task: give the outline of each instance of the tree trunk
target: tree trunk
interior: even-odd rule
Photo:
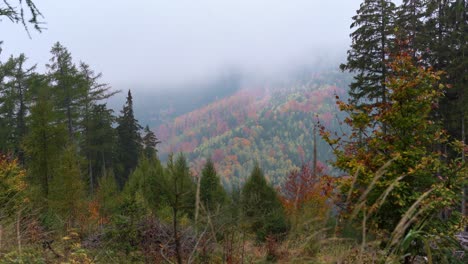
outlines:
[[[175,206],[173,209],[173,230],[174,236],[175,246],[177,261],[178,264],[182,264],[182,258],[180,250],[180,241],[179,239],[177,225],[178,225],[177,221],[177,209]]]

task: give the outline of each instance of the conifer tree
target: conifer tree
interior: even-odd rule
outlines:
[[[33,86],[37,89],[34,96],[34,104],[31,108],[31,114],[29,117],[29,130],[24,145],[26,153],[26,157],[28,168],[28,173],[33,182],[40,185],[44,196],[47,197],[49,189],[49,184],[52,178],[54,168],[57,166],[59,156],[66,142],[66,127],[57,121],[59,120],[57,113],[55,112],[50,88],[42,76],[36,76],[33,81]]]
[[[27,59],[24,54],[20,54],[17,58],[11,56],[7,62],[1,66],[0,74],[5,83],[0,82],[0,114],[1,118],[0,133],[3,140],[0,143],[0,149],[12,151],[18,156],[20,163],[24,163],[24,154],[21,145],[26,133],[26,117],[28,113],[28,106],[27,97],[30,91],[30,86],[29,81],[35,70],[35,66],[26,68],[25,64]]]
[[[84,97],[80,99],[80,121],[79,128],[82,133],[80,145],[83,153],[87,160],[88,175],[90,186],[90,192],[93,192],[96,182],[95,177],[101,174],[102,166],[107,166],[111,164],[105,165],[105,160],[112,157],[103,153],[109,153],[110,144],[114,144],[114,136],[112,132],[112,124],[114,121],[112,114],[112,110],[108,110],[105,104],[98,103],[109,98],[119,91],[110,91],[111,87],[106,84],[98,82],[102,75],[101,73],[96,74],[87,63],[80,62],[79,67],[79,78],[81,89],[85,90]]]
[[[395,31],[398,39],[407,41],[407,48],[413,51],[412,58],[416,61],[416,56],[420,56],[426,52],[427,45],[431,38],[427,33],[424,24],[426,20],[428,0],[403,0],[402,4],[398,8],[396,14],[397,19],[395,20],[396,27]]]
[[[356,14],[353,18],[353,22],[350,27],[356,30],[350,36],[352,40],[351,48],[348,52],[347,62],[339,67],[343,70],[346,70],[355,73],[354,80],[350,86],[350,94],[354,102],[364,105],[368,105],[374,103],[386,103],[388,94],[385,82],[388,71],[386,64],[393,40],[394,28],[394,19],[395,5],[390,0],[364,0]]]
[[[115,119],[113,115],[113,111],[104,104],[95,104],[97,105],[92,105],[86,120],[86,128],[83,135],[82,150],[86,157],[87,161],[89,186],[91,186],[89,190],[92,194],[97,181],[96,179],[108,169],[112,168],[115,149],[116,140],[116,132],[113,126]]]
[[[148,158],[143,155],[139,160],[138,165],[131,174],[127,183],[125,186],[124,193],[128,196],[134,196],[138,193],[144,200],[147,207],[154,213],[163,206],[165,205],[165,200],[167,200],[167,192],[170,191],[165,189],[165,179],[163,167],[159,160],[155,157]]]
[[[72,56],[68,50],[58,42],[54,44],[51,50],[52,57],[49,62],[46,66],[49,71],[49,77],[54,91],[56,107],[61,115],[61,118],[66,125],[69,139],[74,142],[79,123],[81,103],[82,99],[86,97],[86,87],[80,84],[78,71],[72,60]]]
[[[241,193],[241,203],[243,216],[249,225],[251,230],[255,232],[258,240],[263,241],[270,235],[284,235],[287,231],[289,227],[285,216],[285,212],[274,188],[268,184],[261,169],[257,163],[255,165],[250,176],[243,187]]]
[[[211,159],[208,159],[202,171],[200,182],[200,199],[204,206],[206,210],[212,213],[216,212],[217,209],[222,206],[227,202],[227,195],[222,185],[219,177],[216,172],[214,165]]]
[[[108,218],[117,213],[120,203],[120,194],[116,180],[114,175],[111,170],[106,170],[108,171],[103,171],[103,175],[99,179],[98,184],[98,188],[96,194],[97,201],[99,205],[99,210],[100,216],[104,218]]]
[[[168,203],[172,210],[173,233],[175,244],[177,263],[182,264],[182,256],[179,229],[179,222],[182,215],[193,216],[193,210],[195,206],[195,186],[191,178],[191,174],[185,157],[180,153],[174,163],[172,155],[169,158],[167,165],[165,187],[167,193]]]
[[[144,153],[147,158],[151,159],[156,157],[157,149],[157,145],[162,142],[156,137],[156,136],[153,131],[151,131],[148,125],[143,129],[145,134],[142,139],[144,147]]]
[[[85,211],[83,200],[85,196],[84,188],[84,184],[81,177],[80,164],[80,158],[77,154],[76,150],[76,146],[70,145],[64,149],[58,162],[57,168],[54,172],[49,189],[48,202],[49,200],[49,209],[60,216],[63,221],[67,223],[68,227],[75,227],[78,216]]]
[[[118,125],[116,129],[118,138],[117,157],[121,169],[118,173],[118,182],[121,188],[123,187],[130,174],[136,167],[138,163],[138,158],[141,153],[142,147],[142,140],[139,132],[141,128],[134,116],[132,95],[129,89],[125,105],[121,112],[121,116],[118,117],[117,122]]]

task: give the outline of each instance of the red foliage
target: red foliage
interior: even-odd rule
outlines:
[[[284,205],[289,214],[297,214],[302,209],[305,204],[312,202],[316,204],[315,208],[319,210],[317,213],[324,214],[329,208],[327,201],[332,195],[334,188],[334,177],[323,175],[324,167],[322,164],[317,164],[316,172],[314,174],[313,167],[309,164],[303,164],[300,170],[294,170],[290,172],[281,190],[282,196],[281,198]]]

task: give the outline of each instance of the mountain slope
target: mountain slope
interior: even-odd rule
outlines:
[[[314,124],[319,120],[321,124],[334,128],[339,127],[335,102],[335,96],[345,94],[346,77],[338,74],[330,74],[322,76],[317,76],[306,84],[299,84],[276,87],[253,87],[241,90],[232,95],[176,118],[171,122],[158,127],[156,133],[163,142],[159,148],[159,153],[163,160],[172,152],[182,152],[186,154],[191,163],[194,173],[198,173],[206,158],[211,157],[223,179],[225,186],[235,185],[243,181],[248,175],[255,161],[259,162],[269,180],[275,184],[279,184],[288,172],[302,163],[312,160]],[[318,159],[324,164],[332,156],[329,147],[317,136]]]

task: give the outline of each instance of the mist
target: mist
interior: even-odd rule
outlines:
[[[134,89],[161,89],[216,78],[231,71],[248,76],[272,78],[306,67],[335,67],[344,60],[350,41],[349,37],[351,18],[359,7],[360,0],[333,1],[307,0],[276,1],[272,0],[242,0],[230,1],[208,0],[190,1],[186,0],[168,1],[128,0],[98,1],[85,0],[75,1],[61,1],[45,0],[36,3],[42,12],[45,30],[41,33],[31,31],[31,37],[18,25],[5,21],[0,24],[2,35],[4,41],[2,59],[11,54],[25,53],[30,59],[30,63],[37,63],[42,70],[50,57],[50,48],[54,42],[59,41],[68,48],[76,62],[81,60],[91,65],[94,70],[104,74],[103,81],[118,87],[130,86]]]

